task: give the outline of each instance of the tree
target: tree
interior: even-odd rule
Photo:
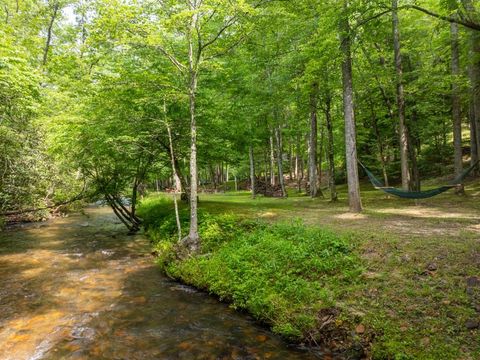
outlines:
[[[361,212],[362,210],[358,172],[357,158],[356,129],[354,107],[353,82],[351,46],[351,30],[348,17],[349,11],[349,5],[348,0],[344,0],[343,5],[343,11],[341,15],[339,24],[340,28],[340,38],[341,48],[343,55],[342,69],[343,91],[344,114],[345,126],[345,141],[347,168],[348,191],[350,211],[355,212]]]
[[[405,117],[405,100],[403,78],[403,69],[401,52],[400,35],[398,13],[398,0],[392,0],[392,15],[393,33],[394,53],[394,57],[397,80],[397,107],[399,120],[400,152],[402,187],[405,191],[411,189],[410,176],[410,170],[408,158],[409,158],[409,139],[408,130]]]

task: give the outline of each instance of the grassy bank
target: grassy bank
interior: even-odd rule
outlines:
[[[469,281],[480,273],[479,188],[470,186],[468,198],[457,198],[452,194],[415,204],[385,197],[376,192],[363,192],[367,210],[363,215],[349,215],[344,201],[334,204],[293,194],[289,199],[250,199],[247,193],[232,193],[201,196],[200,235],[204,243],[200,256],[180,261],[175,257],[176,226],[171,203],[162,196],[152,196],[144,201],[140,210],[149,234],[159,254],[159,263],[171,276],[215,294],[232,303],[235,307],[245,309],[270,326],[276,332],[288,338],[313,344],[323,342],[340,345],[360,343],[370,348],[370,353],[374,358],[475,359],[480,357],[479,329],[470,329],[473,321],[479,319],[480,289],[469,285]],[[184,230],[188,227],[188,212],[184,208],[181,213]]]

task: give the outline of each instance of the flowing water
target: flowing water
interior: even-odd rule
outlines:
[[[323,355],[289,347],[282,341],[257,325],[248,316],[237,313],[210,296],[172,281],[161,274],[150,254],[148,241],[142,236],[126,236],[124,230],[107,208],[88,208],[85,213],[43,223],[26,225],[0,233],[0,359],[18,360],[57,359],[317,359]]]

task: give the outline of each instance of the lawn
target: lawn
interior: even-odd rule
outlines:
[[[480,185],[477,181],[467,186],[467,196],[459,197],[452,192],[417,202],[388,197],[365,184],[362,194],[365,211],[361,214],[349,214],[345,196],[345,188],[339,187],[340,201],[334,204],[325,199],[311,199],[291,189],[288,199],[258,197],[254,199],[246,192],[200,195],[200,204],[205,216],[203,232],[207,244],[202,256],[180,261],[170,255],[162,258],[162,248],[165,254],[175,246],[166,247],[162,235],[175,232],[170,202],[165,200],[165,195],[152,195],[144,200],[140,211],[146,220],[147,230],[157,245],[164,268],[174,277],[203,288],[248,311],[282,335],[314,345],[323,341],[332,345],[361,344],[373,358],[424,359],[480,359],[479,322],[480,316]],[[188,221],[188,212],[183,210],[184,222]],[[163,225],[164,232],[155,231]]]

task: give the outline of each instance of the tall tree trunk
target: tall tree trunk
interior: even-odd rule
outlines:
[[[277,159],[278,171],[279,183],[281,187],[282,195],[285,199],[288,195],[286,190],[285,185],[283,170],[283,150],[282,137],[280,125],[279,125],[275,127],[276,146],[277,148]]]
[[[340,34],[341,48],[343,56],[342,67],[343,98],[344,110],[345,132],[346,157],[349,201],[350,212],[361,212],[362,210],[358,172],[356,139],[356,129],[354,108],[353,82],[351,48],[351,31],[348,18],[348,0],[344,0],[343,5],[343,12],[340,23]]]
[[[309,177],[309,193],[312,198],[318,197],[318,188],[317,165],[317,159],[318,125],[317,107],[318,103],[318,83],[314,83],[311,90],[310,97],[310,127],[308,147],[309,149],[308,155]]]
[[[251,190],[252,198],[255,198],[256,196],[256,186],[255,169],[254,154],[252,145],[250,145],[249,150],[250,171]]]
[[[49,50],[51,45],[51,41],[53,28],[54,23],[58,14],[59,7],[59,3],[55,0],[52,11],[53,11],[51,15],[47,30],[47,37],[44,49],[43,56],[42,64],[45,66],[47,62]]]
[[[200,249],[200,240],[198,232],[198,179],[197,156],[197,135],[196,112],[196,96],[198,81],[197,65],[198,63],[195,58],[194,49],[194,40],[193,35],[198,23],[198,13],[195,11],[192,16],[189,29],[188,42],[188,64],[189,90],[191,139],[190,160],[190,224],[189,235],[184,239],[184,243],[191,252],[198,252]],[[198,9],[196,0],[191,4],[192,10]]]
[[[403,72],[401,50],[400,35],[398,13],[398,0],[392,0],[392,14],[393,32],[394,54],[394,59],[397,78],[396,80],[397,84],[397,104],[399,120],[399,136],[400,154],[401,166],[402,188],[407,191],[410,190],[410,174],[408,158],[409,154],[408,130],[407,129],[405,114],[405,101],[403,81]]]
[[[336,190],[335,177],[334,149],[333,124],[331,114],[331,96],[327,95],[325,102],[325,114],[327,131],[328,143],[328,156],[329,176],[329,180],[330,198],[331,202],[336,202],[338,199],[338,195]]]
[[[453,79],[452,88],[452,116],[453,126],[454,148],[454,171],[455,177],[461,176],[463,169],[462,146],[462,129],[461,108],[460,91],[458,83],[459,77],[461,72],[460,67],[459,40],[458,33],[458,24],[454,23],[451,23],[451,70]],[[464,187],[462,185],[457,188],[456,193],[459,194],[464,194]]]

